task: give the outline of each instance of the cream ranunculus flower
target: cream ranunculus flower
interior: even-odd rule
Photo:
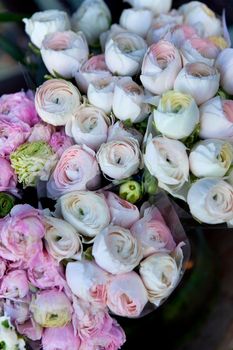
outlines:
[[[57,73],[65,78],[72,78],[75,72],[79,69],[80,65],[88,59],[89,49],[87,44],[86,39],[82,32],[75,33],[71,31],[66,31],[62,32],[57,32],[46,35],[42,43],[41,51],[41,55],[45,65],[48,70],[52,75]]]
[[[211,98],[215,96],[219,88],[220,79],[220,75],[217,69],[206,64],[201,62],[195,62],[197,63],[186,64],[184,68],[180,72],[177,77],[174,84],[174,89],[181,92],[191,95],[195,100],[198,105],[202,104]]]
[[[103,195],[93,192],[85,191],[75,191],[62,196],[59,200],[57,204],[57,211],[60,211],[65,220],[75,227],[81,235],[83,235],[87,243],[91,241],[94,237],[98,235],[102,229],[109,225],[111,219],[109,209],[106,201]]]
[[[115,35],[107,41],[105,48],[105,57],[106,63],[109,69],[113,74],[117,75],[128,76],[132,76],[139,72],[141,68],[141,64],[145,53],[147,48],[146,42],[139,36],[137,34],[128,32],[122,32]]]
[[[180,244],[175,250],[172,254],[164,253],[156,253],[151,255],[141,262],[140,267],[140,274],[144,284],[147,290],[148,294],[149,301],[157,306],[159,306],[164,299],[168,297],[178,284],[181,275],[181,271],[183,259],[183,253]]]
[[[226,174],[230,167],[233,162],[233,146],[228,142],[222,140],[216,139],[207,139],[199,142],[193,147],[189,156],[190,169],[195,176],[200,177],[222,177]]]
[[[113,274],[119,274],[128,272],[133,270],[139,263],[142,259],[143,256],[141,244],[134,238],[129,230],[119,226],[110,225],[100,232],[96,237],[94,241],[92,252],[96,262],[100,267]]]
[[[128,31],[133,32],[143,37],[145,37],[150,26],[152,22],[153,17],[153,13],[148,9],[140,9],[133,8],[129,9],[124,9],[121,14],[119,22],[121,26],[127,30]]]
[[[139,146],[138,141],[132,138],[128,138],[120,141],[112,141],[102,144],[97,154],[97,159],[101,169],[104,174],[110,178],[118,180],[125,179],[136,173],[139,169],[141,165],[141,154]]]
[[[147,143],[146,150],[144,156],[144,160],[145,164],[149,171],[151,175],[155,176],[158,180],[158,186],[166,190],[170,193],[184,199],[185,196],[177,194],[177,191],[181,190],[184,185],[188,182],[189,176],[189,162],[188,158],[184,144],[179,141],[175,140],[168,139],[163,137],[155,137]]]
[[[72,225],[65,221],[60,219],[49,216],[46,216],[44,220],[46,229],[45,240],[46,249],[52,257],[60,262],[60,261],[64,259],[68,259],[81,260],[82,253],[83,249],[81,240],[79,235],[76,229]]]
[[[102,109],[89,105],[84,104],[77,108],[75,115],[67,122],[65,129],[66,134],[71,137],[75,140],[77,144],[84,144],[86,145],[95,151],[99,149],[100,145],[105,142],[106,142],[108,134],[108,128],[111,124],[111,120],[105,113]]]
[[[116,79],[115,77],[108,77],[110,78],[101,79],[94,82],[92,82],[88,85],[87,96],[90,103],[95,106],[102,109],[108,114],[111,112],[112,108],[113,97]]]
[[[197,181],[192,185],[188,193],[187,201],[190,209],[191,214],[198,220],[205,223],[212,224],[217,224],[227,222],[233,220],[233,187],[228,183],[220,179],[209,178],[205,178]]]
[[[81,96],[79,90],[71,83],[65,80],[61,79],[52,79],[45,82],[36,90],[35,101],[35,106],[38,114],[42,120],[50,124],[57,126],[65,125],[75,112],[80,103]]]
[[[172,0],[162,0],[164,1],[158,0],[123,0],[129,3],[132,7],[137,8],[145,8],[149,9],[153,12],[155,16],[160,14],[163,13],[168,13],[171,8],[172,4]]]
[[[142,65],[142,70],[140,78],[142,83],[145,88],[154,94],[158,94],[159,95],[173,88],[174,82],[179,72],[182,68],[182,64],[181,57],[179,52],[173,44],[165,40],[161,40],[156,44],[152,44],[148,49],[144,57]]]
[[[23,21],[25,24],[25,32],[29,35],[31,40],[33,44],[40,48],[44,38],[47,34],[52,33],[59,31],[65,31],[70,29],[70,24],[68,16],[66,12],[57,10],[45,10],[47,11],[38,12],[34,13],[31,18],[24,18]]]
[[[219,71],[220,71],[221,77],[221,85],[227,93],[232,95],[233,93],[233,84],[231,76],[231,74],[233,67],[233,49],[231,48],[227,48],[221,52],[217,58],[216,62],[216,66]]]
[[[199,110],[197,105],[194,99],[190,95],[179,92],[172,90],[174,91],[169,91],[163,94],[159,101],[158,108],[154,110],[154,120],[157,130],[166,136],[172,138],[177,139],[181,139],[189,136],[193,132],[199,121]]]
[[[131,122],[136,123],[141,121],[145,119],[150,113],[150,109],[149,105],[145,103],[145,97],[143,88],[133,81],[131,77],[125,77],[120,79],[116,82],[114,91],[112,108],[114,113],[117,118],[124,121],[130,119]]]

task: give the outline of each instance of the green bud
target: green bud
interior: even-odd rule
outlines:
[[[120,187],[119,194],[121,198],[126,200],[134,204],[135,203],[141,198],[142,194],[141,187],[139,183],[135,181],[131,180],[129,180],[121,185]]]
[[[156,178],[152,175],[150,173],[146,168],[143,175],[143,184],[144,192],[150,194],[148,195],[152,195],[156,193],[158,188],[158,182]]]
[[[15,198],[12,196],[6,193],[2,192],[0,192],[0,218],[2,218],[6,216],[11,210],[13,207],[15,203]]]

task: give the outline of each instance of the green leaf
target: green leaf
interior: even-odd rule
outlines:
[[[7,38],[1,35],[0,36],[0,46],[2,50],[6,52],[14,59],[25,65],[24,54],[22,50],[14,43]]]
[[[20,14],[8,12],[1,12],[0,15],[0,22],[21,22],[23,18],[27,17],[31,17],[30,16],[29,14]]]

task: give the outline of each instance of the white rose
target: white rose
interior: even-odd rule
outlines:
[[[109,9],[106,4],[103,0],[84,0],[78,10],[72,15],[72,24],[75,31],[82,31],[85,35],[89,44],[90,45],[94,45],[98,43],[99,37],[101,33],[105,31],[110,27],[111,19],[111,14]]]
[[[10,321],[10,318],[6,316],[1,316],[0,319],[0,344],[2,345],[2,349],[11,350],[15,349],[20,350],[26,350],[26,346],[25,342],[22,338],[18,338],[18,336],[15,330]]]
[[[107,41],[105,48],[105,57],[106,63],[110,71],[115,75],[132,76],[139,72],[141,68],[141,64],[147,47],[146,43],[141,37],[134,33],[127,32],[123,32],[115,35]]]
[[[233,57],[233,49],[231,48],[226,48],[221,52],[217,58],[216,62],[216,66],[219,71],[220,71],[221,77],[221,85],[227,93],[232,95],[233,93],[233,84],[232,79]]]
[[[104,269],[109,272],[113,274],[119,274],[128,272],[133,270],[139,263],[142,259],[142,249],[140,245],[128,229],[123,228],[119,226],[114,226],[110,225],[100,232],[100,234],[95,238],[93,246],[92,253],[94,257],[97,264]]]
[[[97,81],[92,82],[88,85],[87,96],[90,103],[95,106],[102,109],[108,114],[111,112],[112,108],[113,96],[115,85],[116,80],[115,77],[109,77],[109,78],[97,80]]]
[[[164,253],[156,253],[151,255],[141,262],[140,267],[140,274],[144,284],[147,290],[148,294],[149,301],[157,306],[159,306],[164,299],[168,297],[175,288],[178,283],[181,274],[181,270],[183,258],[183,254],[182,250],[179,245],[174,252],[170,254]]]
[[[233,187],[226,182],[220,179],[209,178],[205,178],[197,181],[193,184],[188,193],[187,201],[190,209],[191,214],[200,221],[210,224],[215,224],[227,222],[233,220]]]
[[[99,232],[109,224],[111,219],[109,209],[104,196],[93,192],[86,191],[86,192],[79,191],[75,191],[61,196],[57,205],[57,210],[60,210],[63,217],[67,221],[76,228],[81,235],[83,235],[87,242],[91,241]]]
[[[42,120],[50,124],[57,126],[65,125],[68,120],[73,116],[80,103],[81,96],[78,89],[71,83],[65,80],[61,79],[51,79],[46,81],[36,90],[35,101],[35,106],[38,114]]]
[[[116,82],[114,91],[112,108],[114,113],[117,118],[124,121],[130,119],[131,122],[136,123],[141,121],[145,119],[150,113],[150,109],[149,105],[144,102],[145,98],[143,88],[133,81],[131,77],[124,77]]]
[[[192,149],[189,156],[190,169],[195,176],[200,177],[222,177],[226,174],[230,167],[233,162],[233,146],[229,143],[225,141],[216,139],[209,139],[197,143]]]
[[[44,220],[45,220],[45,229],[46,227],[45,242],[46,248],[49,253],[52,257],[60,262],[61,260],[65,259],[69,259],[80,260],[81,258],[83,249],[81,240],[79,235],[76,229],[66,221],[57,218],[46,216]]]
[[[118,180],[125,179],[136,173],[139,169],[141,165],[141,154],[138,142],[134,138],[130,138],[120,141],[113,141],[102,144],[97,154],[97,159],[101,169],[104,174],[110,178]]]
[[[124,9],[121,14],[119,22],[121,26],[125,28],[128,31],[133,32],[143,37],[145,37],[152,22],[153,17],[153,13],[150,10],[146,9],[137,9],[134,8],[130,9]]]
[[[34,13],[31,18],[24,18],[23,21],[25,24],[25,32],[29,35],[31,40],[33,44],[40,48],[44,38],[47,34],[52,33],[59,31],[64,31],[70,29],[70,24],[69,19],[67,13],[62,11],[56,10],[46,10],[46,11]]]
[[[196,63],[186,64],[184,68],[180,71],[175,81],[174,85],[174,89],[181,92],[191,95],[195,100],[198,105],[202,104],[211,98],[215,96],[219,88],[220,79],[220,75],[217,69],[204,63],[198,62]]]
[[[194,99],[190,95],[179,92],[172,90],[174,91],[169,91],[163,94],[159,101],[158,109],[155,109],[153,114],[156,127],[156,129],[164,135],[171,138],[177,139],[181,139],[189,136],[193,132],[199,121],[199,110],[197,105]]]
[[[72,78],[75,72],[79,69],[80,65],[88,59],[89,51],[86,39],[82,32],[75,33],[71,31],[67,31],[63,32],[57,32],[50,34],[46,35],[42,43],[41,51],[41,55],[45,65],[48,70],[52,75],[57,73],[65,78]]]
[[[158,15],[162,13],[168,13],[171,8],[172,4],[172,0],[162,0],[164,1],[158,0],[123,0],[129,3],[132,7],[139,8],[146,8],[151,10],[154,14],[154,15]]]
[[[98,150],[102,143],[106,142],[108,133],[108,128],[112,120],[107,116],[103,110],[93,106],[89,105],[82,105],[77,108],[75,115],[67,122],[65,129],[66,134],[71,137],[75,140],[77,144],[84,144],[94,150]]]
[[[131,127],[126,127],[123,122],[119,121],[117,121],[117,122],[109,127],[108,132],[108,137],[107,142],[114,141],[125,140],[123,139],[133,138],[138,141],[139,144],[141,144],[143,139],[143,136],[138,130]]]

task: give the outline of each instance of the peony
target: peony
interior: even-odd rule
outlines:
[[[64,219],[74,226],[78,231],[78,232],[84,236],[87,241],[93,239],[104,228],[110,223],[110,213],[105,199],[103,195],[93,192],[85,191],[75,191],[62,196],[59,200],[57,205],[57,209],[59,208]]]
[[[46,35],[42,43],[41,51],[41,55],[44,63],[49,72],[53,75],[56,75],[57,73],[63,77],[68,79],[73,77],[75,72],[79,69],[80,65],[88,59],[89,51],[88,45],[85,37],[82,32],[75,33],[71,31],[67,31],[61,32],[57,32]]]
[[[145,54],[147,46],[145,42],[141,37],[134,33],[126,32],[120,32],[108,40],[105,47],[105,57],[106,63],[110,71],[115,75],[132,76],[139,72],[144,54]]]
[[[100,145],[107,141],[108,126],[110,125],[111,121],[109,117],[105,113],[101,108],[95,107],[91,105],[81,105],[77,110],[76,114],[67,122],[65,130],[67,135],[74,138],[75,142],[78,144],[84,144],[89,147],[95,151],[99,149]]]
[[[74,330],[71,324],[69,324],[63,327],[49,328],[45,328],[42,338],[42,345],[44,350],[56,350],[60,349],[65,350],[78,350],[80,346],[80,341],[79,336],[75,335]]]
[[[111,216],[111,223],[114,225],[121,226],[125,228],[129,228],[138,220],[139,220],[140,215],[139,211],[137,207],[131,203],[119,197],[119,196],[112,192],[106,192],[105,194],[106,198],[109,208]]]
[[[194,99],[190,95],[173,90],[167,92],[163,94],[159,101],[158,108],[154,110],[154,113],[153,113],[156,129],[164,135],[170,138],[179,139],[186,138],[193,132],[199,121],[199,110],[197,105]]]
[[[214,44],[207,38],[206,39],[197,37],[193,36],[195,37],[192,37],[188,40],[184,42],[184,43],[181,47],[181,52],[182,56],[183,64],[201,62],[205,63],[210,66],[213,66],[217,57],[219,53],[219,48]]]
[[[144,101],[145,98],[143,89],[138,84],[133,81],[131,77],[125,77],[120,79],[116,82],[114,91],[112,108],[114,113],[117,118],[124,121],[129,120],[134,123],[139,122],[145,119],[150,113],[150,109],[148,105]]]
[[[84,0],[76,12],[72,15],[72,23],[75,30],[78,31],[78,30],[82,31],[85,35],[89,44],[94,46],[94,45],[98,44],[100,34],[105,31],[110,27],[111,21],[111,14],[109,8],[103,0]]]
[[[6,266],[6,261],[2,258],[0,256],[0,279],[1,281],[6,271],[7,265]]]
[[[145,37],[150,26],[152,22],[153,17],[153,13],[148,9],[138,8],[140,9],[134,8],[130,9],[124,9],[121,14],[119,22],[121,26],[127,30],[127,31],[136,33],[140,36]]]
[[[196,63],[186,64],[184,68],[180,72],[177,77],[174,84],[174,89],[183,93],[191,95],[195,100],[198,105],[202,104],[211,98],[215,96],[219,88],[220,79],[220,75],[217,69],[204,63],[198,62]]]
[[[198,142],[192,149],[189,156],[190,169],[195,176],[200,177],[222,177],[226,174],[230,167],[233,162],[233,146],[229,143],[225,141],[216,139],[208,139],[203,141]]]
[[[205,178],[197,181],[192,185],[188,193],[187,200],[191,214],[198,220],[210,224],[215,224],[227,222],[233,220],[233,187],[229,184],[221,179],[209,178]]]
[[[74,143],[72,139],[68,136],[67,136],[63,130],[53,133],[50,139],[49,144],[52,149],[57,155],[59,157],[61,157],[63,153],[67,148],[71,147]]]
[[[181,247],[182,246],[178,246],[174,252],[170,254],[164,253],[155,253],[151,255],[141,262],[140,267],[140,275],[145,286],[147,290],[148,294],[149,301],[157,306],[159,306],[163,300],[169,296],[176,286],[180,278],[183,258],[183,253]]]
[[[113,274],[118,274],[125,273],[131,271],[138,265],[142,258],[142,249],[140,245],[128,229],[123,228],[119,226],[110,225],[100,232],[96,237],[94,241],[92,252],[96,262],[100,267]]]
[[[146,8],[151,10],[155,16],[158,15],[160,15],[162,13],[167,13],[171,9],[172,1],[173,0],[166,0],[162,1],[158,0],[124,0],[127,2],[133,7],[136,8]]]
[[[33,318],[34,317],[30,317],[27,321],[22,324],[16,324],[17,330],[20,334],[24,335],[28,338],[35,341],[36,340],[40,340],[42,336],[42,334],[43,328],[38,324],[37,324]]]
[[[10,321],[10,318],[6,316],[1,316],[0,319],[0,336],[2,347],[2,348],[7,350],[9,349],[13,350],[14,349],[22,350],[26,350],[26,346],[25,341],[21,338],[18,337],[15,330]]]
[[[215,97],[207,102],[201,106],[200,111],[200,137],[205,139],[208,138],[215,138],[222,139],[233,140],[233,101],[229,100],[223,100],[219,97]]]
[[[4,314],[8,315],[11,319],[16,325],[18,331],[18,325],[24,323],[28,320],[30,316],[29,309],[29,302],[30,298],[28,296],[22,299],[16,299],[10,296],[5,299],[3,299],[4,301]],[[17,286],[13,286],[15,287],[15,291],[17,290]]]
[[[80,103],[81,96],[78,90],[72,83],[62,79],[51,79],[44,82],[36,91],[35,100],[35,104],[37,112],[43,121],[56,126],[65,125],[68,120],[73,116]]]
[[[43,180],[47,180],[50,174],[52,168],[56,162],[57,158],[55,154],[52,151],[51,147],[46,143],[42,141],[36,141],[38,142],[26,143],[22,145],[14,152],[10,156],[11,165],[18,177],[18,182],[23,184],[24,188],[30,186],[35,186],[39,179]]]
[[[133,271],[128,273],[118,275],[113,277],[108,285],[107,294],[107,304],[110,310],[114,313],[121,316],[130,317],[138,317],[141,313],[148,301],[147,292],[143,284],[141,279],[138,274]]]
[[[84,190],[88,188],[93,188],[99,186],[100,176],[99,178],[100,173],[97,161],[95,157],[95,153],[90,149],[86,146],[75,145],[66,149],[62,155],[55,168],[47,184],[48,197],[53,198],[57,198],[63,194],[73,191],[78,190]]]
[[[80,260],[81,258],[83,249],[81,240],[79,235],[75,228],[67,222],[63,220],[49,216],[45,216],[45,229],[46,227],[45,242],[46,248],[49,254],[55,259],[59,262],[64,259],[69,259]]]
[[[49,124],[43,123],[37,123],[32,127],[30,135],[28,139],[28,142],[32,142],[43,141],[48,143],[50,140],[53,133],[54,131],[55,133],[55,127]]]
[[[161,40],[156,44],[152,44],[148,49],[144,57],[142,65],[142,70],[140,78],[143,86],[147,89],[154,94],[158,94],[159,95],[173,88],[174,82],[178,74],[182,67],[181,57],[178,51],[173,44],[165,40]]]
[[[97,154],[97,159],[99,163],[101,169],[104,174],[111,178],[119,180],[127,178],[136,173],[140,167],[141,161],[141,155],[139,145],[137,141],[133,138],[129,138],[121,141],[113,141],[102,144]]]
[[[105,61],[105,57],[103,53],[98,55],[92,56],[91,58],[81,65],[79,69],[75,74],[75,79],[78,86],[82,92],[86,93],[88,89],[89,84],[92,83],[98,82],[100,80],[105,79],[109,79],[113,76],[112,75],[107,66]]]
[[[232,68],[233,64],[233,49],[231,48],[226,48],[221,52],[217,58],[216,63],[215,65],[220,72],[221,78],[221,85],[226,92],[232,95],[233,93],[233,85],[231,77]]]
[[[43,327],[48,328],[58,327],[62,327],[68,324],[71,320],[72,311],[72,307],[70,302],[67,296],[62,292],[61,292],[54,289],[38,292],[35,297],[32,301],[30,305],[30,309],[36,322]]]
[[[70,25],[68,16],[65,12],[57,10],[46,10],[46,11],[34,13],[30,19],[24,18],[23,21],[25,24],[25,31],[29,36],[33,44],[40,48],[41,48],[42,42],[44,38],[47,34],[52,33],[59,31],[64,31],[70,29]]]
[[[1,297],[12,299],[10,298],[18,298],[22,299],[23,298],[28,294],[29,290],[29,285],[26,273],[24,270],[15,270],[8,272],[3,278],[1,284],[0,293]]]
[[[123,122],[119,121],[117,121],[117,122],[109,127],[108,131],[108,135],[107,142],[116,141],[122,140],[130,138],[133,138],[138,141],[139,144],[143,143],[142,142],[143,136],[138,130],[131,127],[126,127],[126,126]]]
[[[13,193],[17,191],[16,189],[17,181],[17,177],[13,170],[9,161],[4,158],[0,157],[0,167],[1,171],[0,176],[0,190],[1,192],[4,191],[12,192]]]
[[[66,279],[69,287],[74,295],[81,299],[94,304],[101,307],[105,307],[106,303],[107,296],[106,291],[106,286],[110,277],[107,272],[101,269],[95,262],[83,260],[79,262],[68,262],[66,269]]]
[[[107,77],[109,78],[104,78],[90,83],[88,86],[87,92],[87,96],[89,101],[92,105],[102,109],[105,113],[109,114],[112,111],[113,93],[114,91],[116,78],[114,77]]]

